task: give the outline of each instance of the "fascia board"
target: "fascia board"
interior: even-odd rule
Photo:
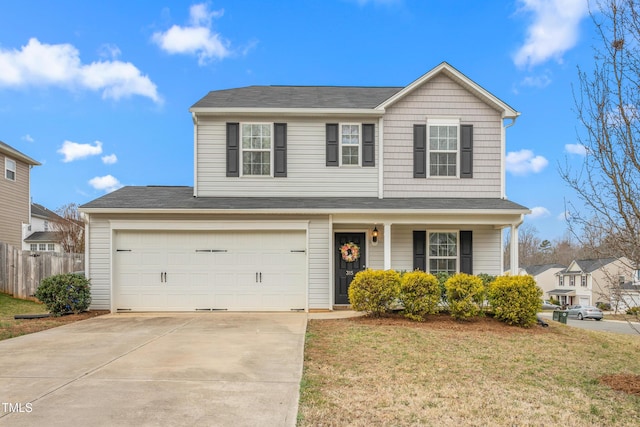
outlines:
[[[287,209],[279,208],[257,209],[160,209],[96,208],[82,208],[78,211],[89,214],[187,214],[191,215],[196,214],[249,214],[253,215],[262,214],[293,214],[316,215],[344,215],[348,216],[359,215],[413,216],[434,215],[440,215],[449,216],[453,215],[466,216],[488,215],[505,216],[519,216],[532,212],[527,209],[516,209],[512,210],[498,209],[459,210],[431,209],[425,210],[403,209]]]
[[[224,108],[209,108],[199,107],[188,110],[196,115],[219,116],[228,115],[232,114],[237,115],[254,116],[258,115],[262,116],[275,115],[300,116],[328,116],[332,115],[339,116],[366,116],[379,117],[384,115],[385,109],[327,108],[240,108],[236,107]]]

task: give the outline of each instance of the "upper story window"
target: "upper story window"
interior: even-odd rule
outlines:
[[[8,158],[5,158],[5,178],[9,180],[14,181],[16,180],[16,163],[15,161]]]
[[[271,176],[272,142],[272,124],[248,123],[243,123],[241,127],[242,171],[242,175],[246,175]]]
[[[569,276],[569,286],[575,286],[575,277],[576,276],[573,275]]]
[[[429,233],[428,244],[429,266],[429,272],[435,274],[442,272],[449,274],[454,274],[457,272],[458,250],[458,234],[455,232],[434,232]]]
[[[587,287],[587,277],[586,275],[582,275],[581,278],[581,286],[583,287]]]
[[[559,286],[564,286],[564,276],[561,275],[559,276],[558,277]]]
[[[341,124],[340,128],[341,154],[341,165],[360,165],[360,148],[361,132],[359,124]]]
[[[458,174],[457,170],[458,158],[458,125],[428,125],[429,137],[429,176],[456,177]]]

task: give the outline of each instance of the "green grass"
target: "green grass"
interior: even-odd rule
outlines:
[[[615,374],[640,375],[640,336],[610,334],[586,331],[551,322],[550,328],[535,327],[528,330],[496,323],[492,318],[465,323],[436,319],[418,323],[388,319],[310,320],[308,328],[298,421],[299,426],[436,425],[440,426],[531,425],[592,425],[625,426],[637,425],[640,418],[640,396],[615,391],[600,380],[600,376]]]
[[[13,316],[19,314],[31,314],[48,313],[48,311],[43,304],[25,300],[13,298],[12,296],[6,294],[0,293],[0,319],[4,320],[9,319],[13,319]]]

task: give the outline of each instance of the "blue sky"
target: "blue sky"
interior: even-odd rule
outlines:
[[[64,0],[1,2],[0,8],[0,140],[43,163],[32,170],[32,199],[53,210],[67,203],[82,204],[124,185],[193,185],[193,126],[188,108],[211,90],[252,85],[341,85],[404,86],[445,60],[522,114],[515,124],[507,130],[507,192],[510,199],[534,210],[525,222],[537,228],[539,237],[550,240],[562,236],[566,228],[564,216],[566,202],[576,199],[557,171],[565,163],[579,168],[585,154],[576,137],[580,129],[576,119],[572,90],[577,87],[577,66],[589,70],[593,61],[592,44],[597,43],[586,0],[518,0],[508,1],[438,0],[298,0],[270,2],[254,0],[191,2],[166,0],[92,2]]]

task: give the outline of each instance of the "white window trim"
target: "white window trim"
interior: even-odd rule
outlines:
[[[456,259],[456,273],[460,273],[460,238],[459,236],[460,230],[441,229],[436,229],[434,230],[427,230],[426,233],[426,268],[427,272],[431,272],[430,267],[430,259]],[[430,252],[430,235],[435,233],[452,233],[456,235],[456,257],[431,257]]]
[[[339,123],[339,163],[340,167],[345,167],[349,168],[360,167],[362,166],[362,123],[343,122],[345,123]],[[343,151],[342,136],[343,126],[358,126],[358,132],[359,137],[358,146],[358,165],[353,164],[343,165],[342,161],[343,155]],[[351,146],[350,144],[346,146]]]
[[[5,171],[4,176],[7,180],[15,182],[17,178],[17,162],[14,160],[7,157],[5,157]],[[12,179],[7,177],[7,171],[12,171],[14,176],[14,178]],[[13,168],[10,168],[8,164],[13,163]]]
[[[427,119],[426,152],[427,150],[427,168],[426,172],[428,178],[441,179],[447,179],[460,178],[460,153],[461,149],[460,118],[450,118],[446,117],[438,118],[436,117]],[[431,126],[457,126],[457,137],[456,164],[456,172],[455,176],[449,176],[431,175],[431,155],[430,136]],[[444,151],[436,150],[433,152],[439,152],[446,153],[452,151]]]
[[[274,122],[255,122],[241,122],[239,132],[239,145],[240,153],[239,158],[240,176],[245,177],[262,179],[267,178],[272,178],[274,174]],[[271,142],[271,146],[269,150],[244,149],[242,144],[243,134],[242,130],[244,125],[270,125]],[[270,175],[260,175],[244,174],[244,168],[243,155],[245,151],[250,152],[263,152],[270,151]]]

